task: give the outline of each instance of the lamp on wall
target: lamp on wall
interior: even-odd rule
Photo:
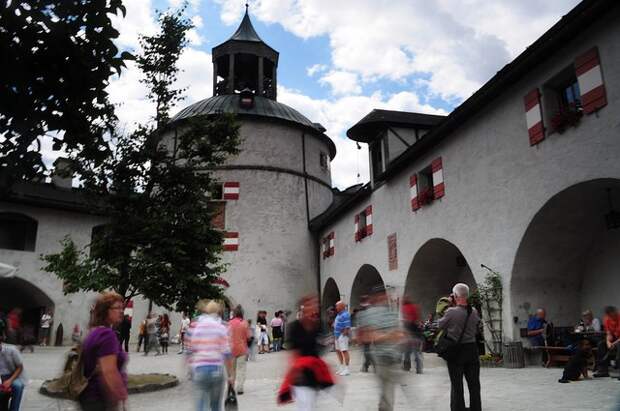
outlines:
[[[616,229],[620,228],[620,212],[614,210],[612,199],[611,188],[606,188],[607,193],[609,205],[610,210],[608,214],[605,215],[606,226],[608,230]]]

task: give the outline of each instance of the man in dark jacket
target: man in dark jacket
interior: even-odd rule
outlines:
[[[479,355],[476,342],[476,337],[480,320],[479,313],[468,304],[469,288],[466,284],[458,283],[453,288],[453,294],[456,306],[447,309],[444,316],[439,321],[439,329],[444,331],[451,340],[460,341],[456,357],[447,362],[451,383],[451,411],[466,411],[464,399],[463,376],[466,379],[470,396],[470,411],[481,411],[480,382],[479,376],[480,370]]]

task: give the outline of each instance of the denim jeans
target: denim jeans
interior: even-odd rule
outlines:
[[[9,411],[18,411],[20,408],[21,400],[23,395],[24,387],[22,380],[18,378],[18,379],[14,380],[11,386],[12,391],[10,401]],[[3,375],[2,380],[10,378],[10,375]]]
[[[224,374],[224,370],[222,366],[203,366],[195,368],[193,378],[197,396],[197,411],[222,411],[222,397],[224,389],[225,378]]]

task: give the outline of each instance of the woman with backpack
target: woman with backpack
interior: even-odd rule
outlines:
[[[127,375],[125,369],[128,357],[122,349],[114,328],[122,321],[124,308],[123,299],[119,294],[112,292],[105,292],[98,297],[92,310],[91,317],[90,331],[82,346],[82,356],[84,376],[88,379],[88,383],[79,396],[79,402],[83,411],[117,411],[127,398]]]

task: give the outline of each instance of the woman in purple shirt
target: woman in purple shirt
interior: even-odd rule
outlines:
[[[84,374],[89,380],[87,386],[81,394],[79,400],[82,410],[87,411],[118,411],[127,397],[127,376],[125,370],[127,355],[122,349],[113,327],[117,326],[123,319],[123,299],[119,294],[112,292],[106,292],[99,295],[91,314],[91,330],[82,345],[84,366]]]

